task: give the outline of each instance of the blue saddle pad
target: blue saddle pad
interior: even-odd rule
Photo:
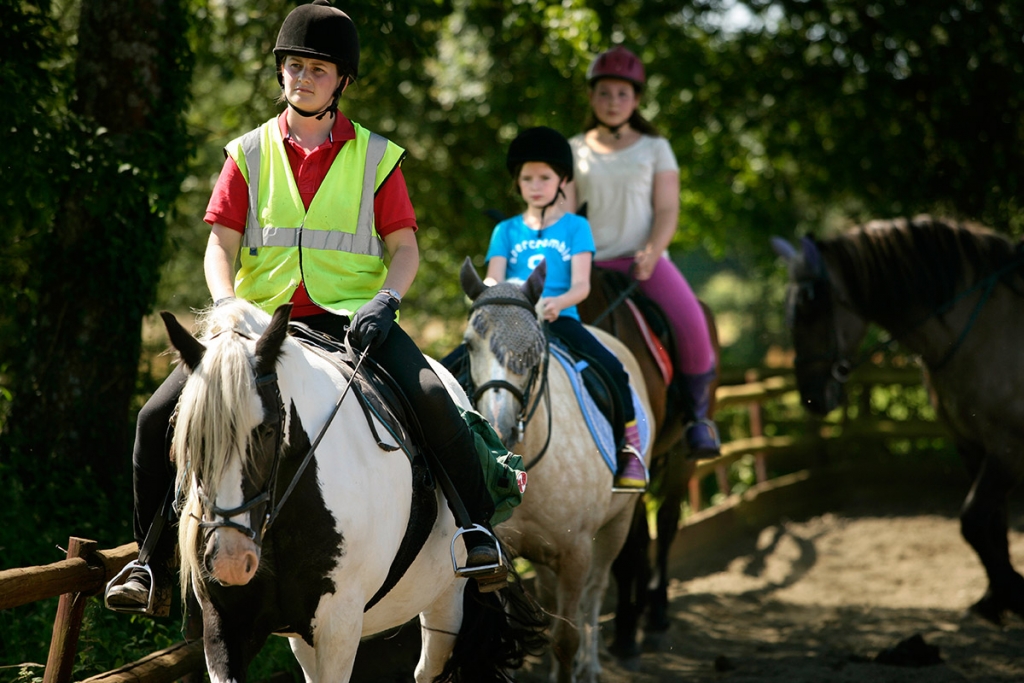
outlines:
[[[611,425],[585,388],[581,374],[588,364],[586,360],[576,360],[566,351],[555,344],[550,345],[551,356],[556,359],[566,371],[580,407],[599,452],[611,471],[615,472],[617,468],[617,449],[615,444]],[[645,411],[634,388],[629,385],[641,441],[644,447],[642,455],[648,452],[651,445],[652,432],[649,417]]]

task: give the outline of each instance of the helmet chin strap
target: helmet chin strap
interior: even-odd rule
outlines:
[[[544,217],[547,210],[551,207],[556,204],[560,196],[564,199],[565,195],[561,186],[559,186],[555,196],[552,200],[541,208],[540,222],[541,228],[541,232],[543,232],[544,226]]]
[[[323,119],[323,117],[329,113],[334,117],[337,111],[337,98],[334,98],[331,104],[319,112],[310,112],[302,109],[287,101],[288,106],[302,117],[315,117],[318,121]]]
[[[296,106],[289,100],[285,98],[288,105],[291,109],[303,117],[316,117],[316,120],[321,120],[329,113],[333,119],[338,111],[338,103],[341,93],[347,84],[347,76],[346,81],[342,83],[334,93],[331,103],[322,110],[313,112],[304,110]]]
[[[595,113],[594,117],[600,126],[606,128],[612,134],[615,139],[621,139],[621,133],[620,131],[622,127],[628,124],[628,119],[620,124],[612,126],[601,120]]]

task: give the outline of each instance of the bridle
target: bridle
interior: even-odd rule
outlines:
[[[829,314],[833,321],[829,328],[829,346],[827,352],[809,357],[797,355],[793,364],[798,367],[817,362],[830,362],[830,376],[841,384],[846,383],[854,370],[880,351],[886,350],[895,344],[899,336],[905,336],[931,319],[949,312],[955,305],[968,296],[980,290],[981,295],[975,304],[968,319],[954,342],[938,361],[929,364],[930,371],[935,372],[947,364],[963,344],[1000,280],[1024,264],[1024,252],[1019,251],[1017,256],[1001,268],[991,273],[974,284],[933,309],[915,322],[909,325],[899,334],[892,333],[852,359],[842,356],[839,351],[831,283],[827,270],[822,267],[820,273],[808,278],[803,278],[794,282],[797,298],[803,295],[806,299],[823,299],[822,309],[816,315]],[[790,302],[787,317],[791,317],[790,326],[795,320],[795,311],[798,301]]]
[[[257,392],[265,409],[272,405],[269,418],[256,427],[255,431],[273,430],[272,443],[273,460],[270,474],[263,489],[256,495],[234,508],[226,509],[218,507],[204,495],[200,494],[204,509],[220,519],[209,520],[199,519],[199,527],[205,530],[205,538],[218,528],[230,528],[240,532],[258,545],[276,519],[310,463],[315,452],[340,408],[367,354],[366,348],[358,356],[352,373],[334,407],[281,496],[277,499],[278,476],[283,448],[284,403],[281,397],[276,370],[254,378]],[[248,526],[232,521],[231,518],[254,510],[262,505],[268,505],[258,530],[255,525]],[[266,447],[265,439],[261,439],[261,447]]]
[[[829,364],[829,375],[840,384],[844,384],[848,381],[853,369],[866,361],[878,349],[874,348],[869,352],[861,355],[856,361],[851,361],[840,354],[834,311],[834,303],[831,284],[826,270],[815,276],[798,280],[794,284],[795,289],[792,300],[788,304],[787,318],[790,328],[794,326],[798,307],[802,305],[815,307],[814,316],[827,316],[831,322],[828,328],[828,343],[826,351],[808,356],[797,353],[794,359],[795,369],[818,363]],[[884,345],[892,343],[889,339]]]
[[[532,468],[546,453],[551,437],[550,387],[548,383],[549,354],[547,337],[545,333],[545,348],[539,363],[530,368],[525,385],[523,389],[503,379],[488,380],[479,386],[472,386],[472,402],[474,407],[485,392],[491,390],[502,390],[510,392],[521,407],[517,416],[517,439],[522,441],[527,426],[535,414],[543,396],[548,407],[547,438],[541,450],[533,460],[525,465],[526,470]],[[494,297],[482,300],[478,299],[471,305],[469,315],[486,306],[498,305],[519,307],[530,312],[531,316],[536,316],[535,308],[527,300],[513,297]]]

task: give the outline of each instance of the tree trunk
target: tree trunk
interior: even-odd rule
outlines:
[[[69,168],[51,227],[36,243],[32,261],[37,302],[30,316],[28,342],[12,372],[13,404],[3,446],[27,488],[51,478],[55,471],[73,471],[108,491],[111,485],[125,486],[130,469],[131,422],[129,414],[139,359],[142,319],[154,302],[165,229],[165,214],[178,192],[188,148],[183,123],[191,66],[184,0],[82,0],[74,92],[64,140]]]

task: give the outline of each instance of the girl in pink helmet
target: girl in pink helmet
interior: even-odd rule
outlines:
[[[677,228],[679,209],[679,167],[670,145],[638,111],[646,74],[639,57],[619,45],[597,56],[586,71],[591,114],[583,132],[570,139],[575,165],[575,180],[566,193],[570,210],[585,213],[591,223],[596,249],[594,265],[628,274],[639,282],[639,289],[661,307],[671,324],[676,346],[677,379],[692,400],[695,420],[687,427],[686,436],[693,457],[707,457],[718,453],[719,441],[715,424],[708,419],[709,387],[714,378],[716,360],[704,314],[690,286],[666,254]]]

